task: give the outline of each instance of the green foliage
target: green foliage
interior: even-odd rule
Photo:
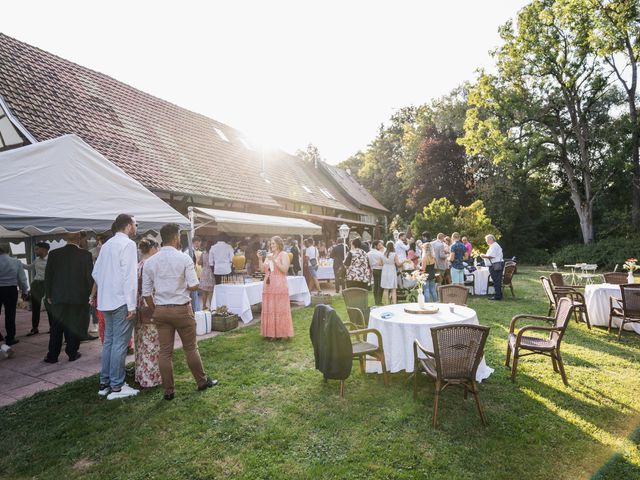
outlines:
[[[586,263],[596,264],[602,269],[608,271],[612,271],[617,263],[619,271],[627,258],[640,258],[640,237],[635,237],[627,238],[611,237],[589,245],[579,244],[571,244],[562,248],[551,255],[551,261],[556,262],[559,266],[567,264]]]
[[[500,239],[500,231],[491,223],[491,219],[487,216],[485,207],[481,200],[477,200],[470,205],[457,208],[446,198],[440,198],[434,200],[424,207],[422,213],[416,214],[411,224],[412,230],[416,235],[424,231],[429,232],[433,238],[440,232],[450,236],[456,230],[463,236],[467,236],[474,247],[482,249],[486,247],[484,236],[491,233]]]

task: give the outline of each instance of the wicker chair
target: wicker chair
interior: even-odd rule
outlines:
[[[471,295],[475,295],[475,274],[473,273],[466,273],[465,271],[464,280],[464,286],[468,289],[470,289]]]
[[[549,317],[553,312],[557,310],[557,306],[559,299],[565,297],[570,299],[573,305],[576,323],[582,319],[587,325],[588,329],[591,329],[590,321],[585,299],[583,293],[577,290],[573,287],[554,287],[550,279],[544,277],[540,277],[541,282],[545,293],[550,304],[548,314]]]
[[[511,381],[515,382],[519,357],[535,354],[550,356],[552,360],[552,364],[555,372],[560,374],[565,385],[568,385],[560,350],[562,340],[574,308],[569,298],[561,298],[558,302],[555,317],[550,317],[531,315],[518,315],[513,317],[510,326],[505,366],[510,367],[511,356],[513,353],[513,364],[511,368]],[[515,332],[516,323],[523,319],[546,321],[550,326],[527,325]],[[547,332],[549,337],[531,336],[524,335],[530,332]],[[522,354],[519,350],[525,350],[529,353]]]
[[[467,299],[469,294],[469,290],[463,285],[453,284],[452,285],[438,286],[437,288],[438,298],[440,303],[453,303],[457,305],[466,306]]]
[[[352,317],[353,312],[349,309],[355,308],[360,310],[365,321],[364,326],[368,326],[369,315],[370,309],[368,304],[369,292],[365,289],[352,287],[350,288],[343,289],[342,293],[345,304],[348,308],[348,312],[350,318],[352,322],[357,324],[358,322],[354,321],[357,317]]]
[[[464,389],[465,400],[469,391],[473,393],[483,426],[487,424],[487,420],[479,399],[479,394],[476,382],[476,372],[484,353],[484,348],[489,332],[489,327],[470,325],[455,325],[453,326],[441,326],[431,328],[431,333],[433,345],[433,352],[430,352],[423,347],[418,340],[414,340],[414,400],[417,399],[417,380],[419,373],[423,373],[435,380],[435,395],[432,425],[435,429],[437,425],[438,404],[440,394],[448,385],[461,385]],[[419,358],[419,351],[427,358]]]
[[[361,373],[365,375],[366,357],[369,356],[381,362],[382,371],[385,385],[388,385],[388,374],[385,357],[382,337],[380,331],[372,328],[360,327],[360,325],[349,322],[345,322],[351,336],[356,338],[352,342],[353,357],[358,358],[360,366]],[[373,333],[377,338],[377,345],[367,342],[367,333]],[[354,309],[358,315],[362,315],[360,309]],[[344,385],[341,385],[341,396],[343,396]]]
[[[627,284],[627,274],[623,272],[608,272],[603,274],[605,283],[617,285],[622,285]]]
[[[566,285],[563,274],[558,272],[553,272],[548,276],[554,288],[562,287],[571,289],[576,290],[583,289],[586,287],[583,285]]]
[[[610,297],[610,310],[608,327],[608,331],[611,332],[612,320],[615,317],[621,320],[618,336],[619,340],[625,323],[636,323],[640,322],[640,284],[625,284],[620,286],[621,294],[621,299]]]
[[[515,297],[513,286],[512,282],[513,276],[516,270],[516,265],[512,262],[504,265],[502,276],[502,288],[509,287],[513,297]],[[488,285],[493,287],[493,282],[491,278],[489,278]]]

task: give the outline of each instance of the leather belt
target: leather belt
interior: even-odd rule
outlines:
[[[161,307],[179,307],[188,305],[192,302],[189,301],[183,304],[172,304],[156,305],[156,308]]]

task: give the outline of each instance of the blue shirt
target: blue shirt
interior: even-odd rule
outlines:
[[[451,263],[452,268],[463,269],[464,267],[463,263],[466,252],[466,248],[464,244],[458,239],[450,248],[451,252],[455,254],[455,258]]]
[[[22,293],[26,293],[29,289],[25,272],[22,263],[18,259],[11,257],[7,254],[0,254],[0,287],[19,287]]]

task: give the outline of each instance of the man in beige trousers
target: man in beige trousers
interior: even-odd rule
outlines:
[[[159,359],[159,368],[163,383],[165,400],[172,400],[175,395],[175,386],[172,359],[176,330],[181,339],[188,365],[198,385],[198,390],[205,390],[218,384],[217,380],[209,379],[204,371],[196,340],[196,324],[191,302],[190,292],[198,290],[199,284],[193,261],[188,255],[180,251],[180,239],[179,226],[175,224],[166,224],[160,231],[163,245],[159,252],[148,259],[144,265],[143,272],[142,293],[146,303],[151,310],[158,332],[160,346]]]

